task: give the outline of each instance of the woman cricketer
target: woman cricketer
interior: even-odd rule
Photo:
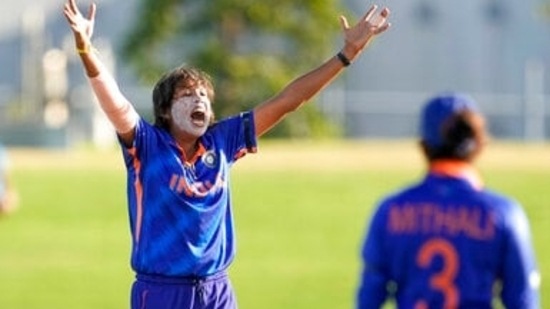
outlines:
[[[292,81],[280,92],[253,109],[215,122],[211,104],[214,98],[214,87],[208,75],[199,69],[185,66],[178,67],[162,76],[153,90],[154,123],[150,124],[140,116],[122,93],[112,75],[106,69],[92,45],[96,6],[92,4],[87,15],[83,17],[74,0],[69,0],[64,7],[64,14],[75,38],[76,50],[102,109],[116,130],[127,168],[127,196],[132,242],[131,265],[136,274],[131,294],[131,308],[237,308],[236,299],[226,272],[235,256],[235,240],[229,179],[229,169],[233,163],[247,153],[255,152],[258,138],[269,130],[288,114],[309,100],[338,76],[348,64],[357,58],[372,39],[388,29],[389,10],[372,5],[355,25],[350,26],[346,18],[340,17],[344,42],[343,49],[316,68]]]

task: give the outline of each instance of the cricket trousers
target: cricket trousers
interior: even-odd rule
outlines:
[[[131,295],[131,309],[237,309],[236,298],[231,283],[226,272],[221,272],[207,277],[168,277],[153,275],[137,274],[135,282],[133,283]]]

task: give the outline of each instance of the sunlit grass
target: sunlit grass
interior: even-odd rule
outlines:
[[[235,165],[232,175],[233,194],[238,246],[238,254],[230,271],[241,308],[352,308],[359,270],[359,247],[374,204],[385,194],[418,179],[425,169],[414,141],[388,142],[362,142],[309,143],[290,142],[262,142],[259,154],[247,156]],[[11,216],[0,219],[0,308],[127,308],[133,274],[129,266],[130,239],[125,200],[126,185],[122,160],[118,151],[92,151],[58,152],[12,149],[13,175],[21,197],[20,209]],[[549,303],[550,287],[544,280],[550,272],[550,250],[547,245],[549,241],[545,228],[550,222],[550,146],[496,144],[480,161],[480,169],[490,187],[515,196],[525,207],[531,221],[538,258],[543,277],[543,304]]]

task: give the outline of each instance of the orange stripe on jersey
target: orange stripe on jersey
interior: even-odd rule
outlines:
[[[206,154],[206,149],[201,142],[200,144],[199,142],[198,148],[194,155],[189,161],[191,163],[195,163],[201,155],[202,156],[205,152]]]
[[[245,148],[240,149],[235,155],[234,158],[234,160],[237,160],[241,158],[247,154],[248,153],[255,153],[257,152],[257,148],[255,147],[253,147],[249,149]]]
[[[177,144],[176,145],[179,149],[181,153],[181,158],[183,163],[189,166],[190,165],[194,164],[198,159],[201,156],[205,153],[206,153],[206,149],[203,144],[199,142],[197,151],[194,153],[193,157],[188,160],[186,157],[184,150]]]
[[[430,164],[429,169],[431,173],[447,176],[460,178],[464,178],[470,182],[476,189],[480,189],[484,186],[481,178],[478,172],[474,168],[471,164],[463,161],[453,160],[436,160]]]
[[[142,202],[143,194],[143,186],[141,182],[139,177],[141,170],[141,161],[137,158],[136,153],[136,148],[134,147],[127,151],[132,155],[133,159],[133,166],[135,170],[136,175],[135,183],[134,181],[134,186],[136,194],[136,205],[137,203],[136,215],[135,230],[134,232],[136,245],[139,242],[142,222],[143,214],[143,206]]]

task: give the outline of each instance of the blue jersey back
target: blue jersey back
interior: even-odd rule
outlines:
[[[182,151],[173,138],[167,131],[140,120],[136,129],[134,146],[130,148],[122,147],[128,174],[128,198],[131,233],[133,237],[132,266],[137,273],[168,276],[206,276],[224,269],[229,265],[235,255],[235,244],[229,181],[229,167],[239,158],[248,152],[254,152],[256,148],[256,140],[252,113],[248,112],[219,122],[209,128],[199,141],[199,151],[194,159],[186,161]]]
[[[372,220],[369,232],[362,251],[364,266],[358,298],[358,308],[379,308],[388,295],[388,285],[390,293],[394,293],[398,308],[490,308],[494,294],[495,282],[500,281],[502,286],[501,297],[507,308],[538,308],[538,274],[531,242],[528,223],[524,213],[519,205],[510,199],[492,192],[475,188],[467,179],[429,174],[424,181],[387,198],[381,203]]]

